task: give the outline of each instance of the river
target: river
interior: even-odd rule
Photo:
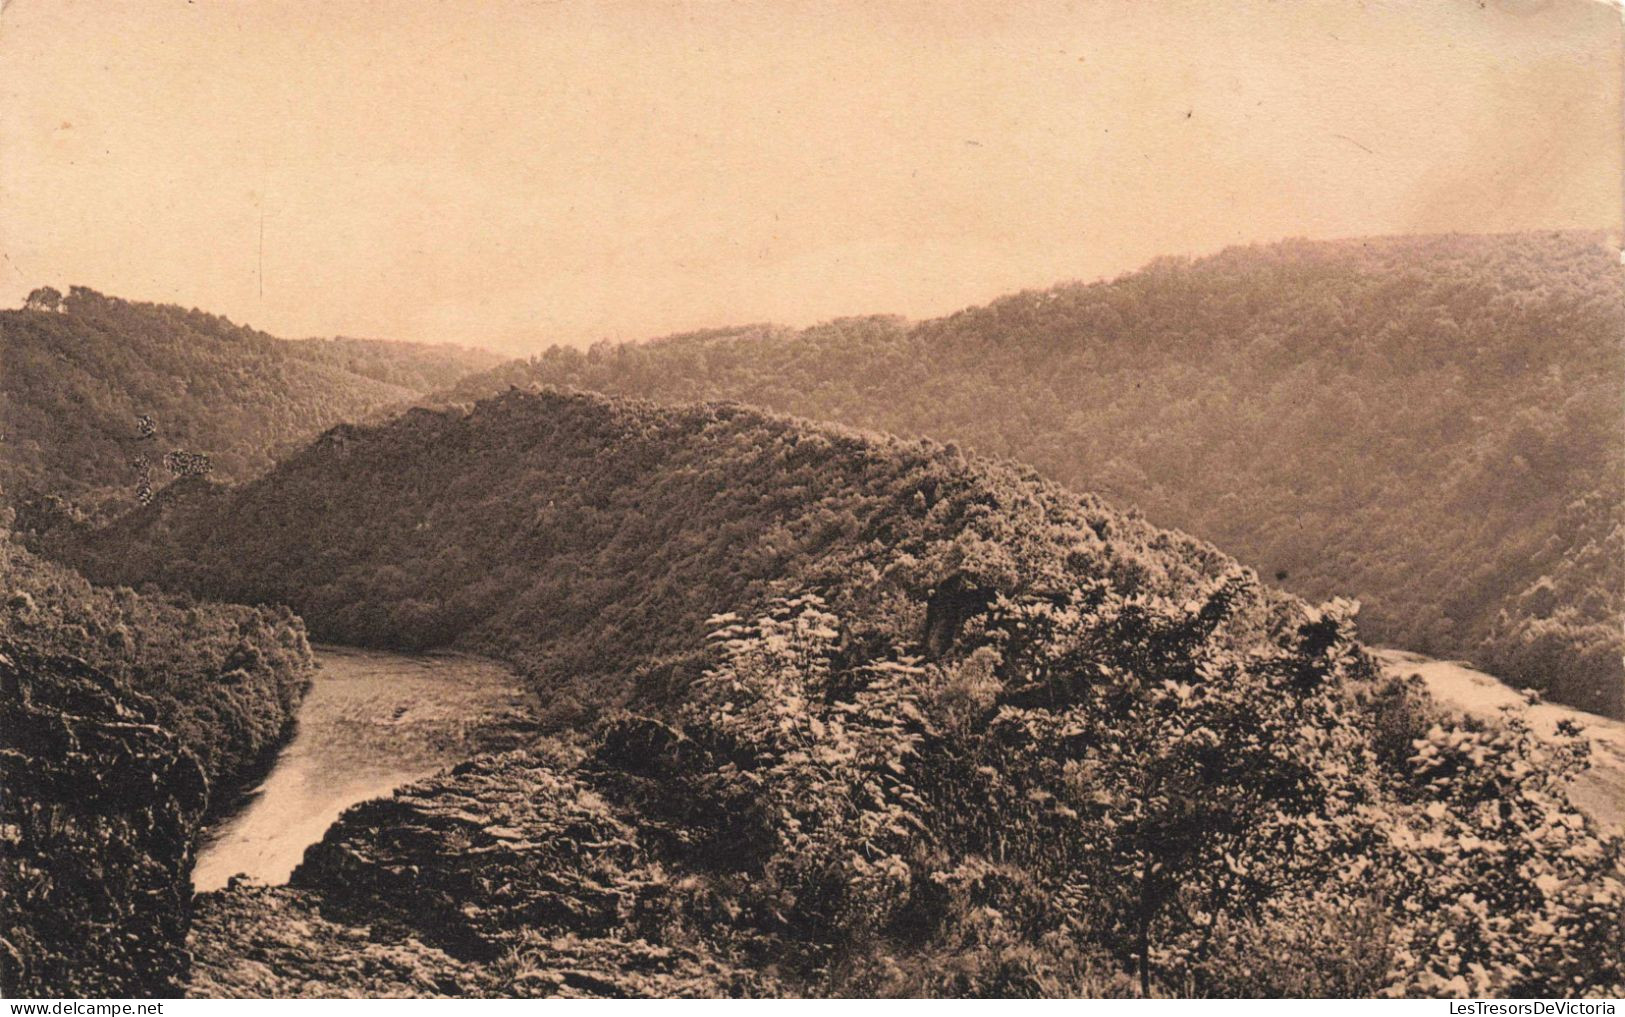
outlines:
[[[1612,719],[1553,702],[1535,702],[1495,678],[1459,661],[1437,660],[1399,649],[1379,648],[1373,651],[1385,670],[1397,676],[1419,675],[1435,700],[1448,709],[1489,720],[1508,712],[1522,719],[1539,736],[1552,738],[1564,721],[1579,728],[1591,744],[1590,766],[1574,778],[1567,791],[1575,805],[1589,814],[1608,832],[1625,834],[1625,721]]]
[[[199,893],[223,887],[232,875],[242,874],[266,883],[285,883],[309,845],[319,840],[344,809],[489,749],[509,747],[528,716],[529,702],[516,677],[495,661],[459,654],[406,655],[323,645],[315,650],[320,667],[299,712],[296,730],[259,786],[250,791],[241,807],[203,832],[193,873],[194,888]]]
[[[344,809],[486,750],[510,747],[528,718],[530,703],[515,676],[494,661],[462,654],[409,655],[323,645],[316,650],[320,668],[300,710],[296,732],[261,783],[238,810],[203,833],[193,876],[198,893],[223,887],[231,876],[240,873],[267,884],[285,882],[309,845],[319,840]],[[1487,717],[1511,708],[1548,736],[1561,719],[1581,723],[1593,741],[1593,764],[1571,790],[1579,803],[1606,825],[1620,828],[1625,790],[1625,724],[1551,704],[1528,705],[1515,691],[1459,663],[1434,660],[1397,650],[1378,650],[1379,659],[1394,674],[1420,673],[1435,697],[1448,707]]]

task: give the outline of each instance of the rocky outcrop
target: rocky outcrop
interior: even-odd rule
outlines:
[[[922,643],[931,657],[942,657],[951,650],[967,620],[985,609],[994,598],[994,591],[979,588],[959,575],[954,575],[932,590],[928,599],[925,626]]]
[[[604,936],[626,923],[639,897],[659,876],[639,845],[634,828],[615,816],[604,801],[582,781],[521,753],[483,757],[351,809],[306,856],[290,885],[321,889],[329,903],[386,914],[457,956],[485,959],[497,956],[521,927],[540,934]]]
[[[763,980],[706,958],[694,949],[656,945],[643,940],[571,936],[545,936],[514,929],[514,944],[492,963],[464,960],[423,942],[401,926],[380,920],[367,925],[344,920],[317,891],[240,884],[199,898],[190,946],[194,953],[193,976],[186,993],[196,998],[467,997],[502,998],[653,998],[764,994]]]
[[[478,985],[468,965],[414,939],[323,917],[316,907],[317,895],[286,888],[234,884],[231,888],[199,896],[188,946],[194,955],[193,974],[186,995],[199,998],[439,997],[472,995]]]
[[[189,873],[193,838],[207,802],[207,781],[196,759],[157,723],[154,703],[76,657],[42,655],[9,640],[0,640],[0,895],[0,982],[6,996],[139,996],[170,993],[187,968],[182,943],[190,913]]]
[[[200,897],[192,942],[196,957],[190,993],[202,996],[390,995],[662,997],[775,994],[770,977],[740,968],[691,937],[666,937],[672,891],[664,865],[641,843],[634,819],[613,807],[584,775],[526,752],[484,756],[351,809],[311,848],[286,889],[240,884]]]

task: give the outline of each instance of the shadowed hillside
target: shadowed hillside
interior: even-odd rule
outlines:
[[[119,506],[135,502],[143,473],[152,487],[160,487],[178,472],[197,471],[204,455],[216,476],[242,480],[269,466],[275,457],[336,423],[399,404],[499,360],[492,354],[458,348],[347,339],[288,342],[203,312],[171,306],[128,302],[74,286],[66,297],[37,291],[28,308],[0,312],[0,488],[16,505],[50,494],[92,507],[106,499]],[[172,451],[184,456],[166,463]]]
[[[194,838],[205,815],[230,804],[259,771],[291,725],[313,667],[302,627],[289,613],[92,587],[76,574],[26,553],[0,529],[0,803],[0,985],[6,996],[137,996],[170,994],[187,973],[182,944],[191,912],[190,871]]]
[[[580,351],[558,348],[461,383],[448,398],[468,399],[516,385],[560,385],[664,400],[729,399],[887,432],[959,441],[982,453],[1015,457],[1069,486],[1140,506],[1152,520],[1198,534],[1305,597],[1358,596],[1367,637],[1433,655],[1466,656],[1512,681],[1597,712],[1625,712],[1625,604],[1625,413],[1625,274],[1599,235],[1530,235],[1288,243],[1231,250],[1202,260],[1165,259],[1114,281],[1026,292],[916,326],[894,318],[846,319],[800,331],[759,327]]]
[[[1306,606],[1206,545],[1039,478],[932,443],[870,436],[727,405],[664,408],[585,395],[511,393],[462,411],[416,411],[377,427],[339,427],[260,478],[234,489],[188,480],[97,536],[82,557],[97,578],[138,575],[199,593],[293,604],[319,635],[396,646],[460,643],[516,661],[550,703],[561,740],[471,761],[345,813],[281,891],[233,887],[200,899],[195,986],[210,994],[373,992],[528,995],[716,994],[959,995],[1536,995],[1612,993],[1625,981],[1625,890],[1614,876],[1620,852],[1567,798],[1566,780],[1583,762],[1583,739],[1437,714],[1417,683],[1382,678],[1355,639],[1349,603]]]

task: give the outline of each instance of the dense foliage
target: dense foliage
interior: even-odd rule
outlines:
[[[25,552],[0,531],[0,709],[5,712],[0,782],[5,787],[0,866],[5,911],[0,916],[0,967],[6,995],[130,995],[164,991],[185,968],[179,949],[189,913],[192,840],[207,809],[229,806],[283,740],[314,666],[301,623],[286,610],[198,603],[191,599],[93,587],[75,573]]]
[[[1352,637],[1347,604],[1291,609],[1266,638],[1238,643],[1226,630],[1259,609],[1255,580],[1239,567],[1176,599],[1121,592],[1112,581],[1090,580],[1060,596],[998,598],[943,658],[853,653],[848,620],[811,594],[777,601],[759,618],[719,617],[713,665],[670,727],[634,717],[607,726],[586,768],[610,794],[628,801],[674,873],[658,919],[721,950],[772,961],[796,989],[835,993],[1055,995],[1139,991],[1185,995],[1544,996],[1617,993],[1625,976],[1625,895],[1618,840],[1605,840],[1563,794],[1563,780],[1584,755],[1581,739],[1542,746],[1516,725],[1486,727],[1432,715],[1419,689],[1378,679]],[[693,916],[740,915],[721,930]]]
[[[75,657],[42,654],[0,635],[0,773],[5,790],[0,799],[0,989],[9,997],[67,995],[124,997],[166,992],[186,971],[182,944],[189,913],[189,844],[206,804],[206,781],[195,758],[157,723],[154,702]]]
[[[325,640],[413,649],[456,643],[517,661],[567,715],[679,692],[698,671],[693,646],[707,616],[785,584],[840,581],[854,600],[901,603],[951,578],[975,587],[1044,588],[1078,562],[1139,588],[1168,591],[1192,583],[1224,561],[1218,552],[1006,466],[974,465],[954,449],[814,427],[734,407],[654,408],[581,395],[511,393],[465,412],[415,410],[383,426],[336,428],[264,477],[234,489],[191,480],[98,534],[79,551],[88,574],[107,582],[151,581],[219,599],[292,605]]]
[[[666,400],[729,399],[903,435],[926,435],[1030,463],[1052,478],[1142,508],[1153,520],[1196,533],[1305,597],[1359,596],[1367,636],[1433,655],[1462,654],[1511,681],[1594,711],[1625,712],[1625,412],[1625,282],[1616,253],[1597,236],[1532,234],[1283,244],[1230,250],[1203,260],[1165,259],[1111,282],[1061,285],[913,326],[893,317],[840,320],[798,332],[759,326],[581,351],[559,348],[463,382],[449,397],[464,398],[537,382]]]
[[[92,507],[106,499],[122,506],[134,500],[144,457],[153,468],[170,452],[208,456],[215,472],[227,479],[242,479],[269,466],[276,456],[336,423],[409,400],[468,371],[491,365],[492,355],[454,348],[343,339],[289,342],[200,311],[120,300],[75,286],[65,298],[0,313],[0,488],[18,505],[47,495]],[[160,486],[169,479],[169,471],[152,468],[149,480]]]
[[[308,683],[313,665],[302,622],[286,609],[197,602],[189,596],[137,593],[128,587],[98,588],[66,568],[38,558],[0,535],[0,578],[6,599],[0,614],[0,634],[45,654],[77,657],[156,702],[160,723],[197,757],[212,785],[236,788],[277,748]]]
[[[1352,603],[1305,606],[1207,546],[1018,470],[927,442],[871,437],[726,406],[664,408],[547,392],[507,394],[464,412],[415,412],[376,428],[341,427],[248,486],[178,485],[83,550],[95,575],[135,572],[202,593],[290,602],[335,636],[404,646],[453,641],[497,651],[525,667],[571,729],[601,712],[592,738],[472,762],[346,814],[294,875],[295,896],[228,890],[206,907],[239,949],[276,949],[294,983],[309,913],[341,916],[352,945],[380,936],[433,967],[437,991],[863,994],[1578,995],[1625,989],[1625,894],[1619,848],[1567,800],[1564,779],[1584,758],[1583,738],[1539,742],[1521,727],[1436,716],[1417,685],[1381,679],[1354,637]],[[205,974],[222,991],[255,991],[223,962]],[[332,965],[312,951],[310,984],[332,985]]]

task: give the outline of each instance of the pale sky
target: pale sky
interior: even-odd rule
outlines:
[[[1251,0],[1019,2],[517,2],[513,0],[8,0],[0,17],[0,302],[14,307],[33,286],[82,284],[119,296],[201,307],[285,336],[340,334],[469,343],[510,351],[753,321],[799,324],[860,312],[938,315],[1018,289],[1119,274],[1156,257],[1287,237],[1621,226],[1621,24],[1618,8],[1586,0]]]

